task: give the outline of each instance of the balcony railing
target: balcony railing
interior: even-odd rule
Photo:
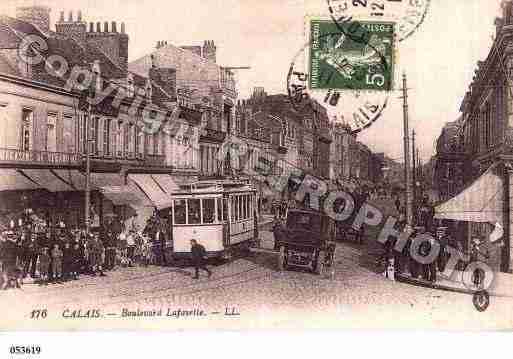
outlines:
[[[27,151],[16,149],[12,149],[0,148],[0,163],[4,162],[7,163],[28,163],[33,164],[56,165],[80,165],[81,155],[74,153],[53,152],[45,151],[32,151],[34,150]]]

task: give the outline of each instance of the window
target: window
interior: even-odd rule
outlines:
[[[159,134],[158,132],[154,134],[153,135],[153,154],[158,155],[160,154],[160,141]]]
[[[75,135],[76,124],[73,115],[66,115],[65,113],[63,124],[63,137],[64,145],[63,147],[65,152],[70,153],[74,153],[76,150],[76,142]]]
[[[92,153],[96,155],[99,151],[99,145],[98,141],[99,137],[99,119],[98,117],[94,117],[92,118],[91,129],[91,141]]]
[[[186,224],[186,200],[174,200],[174,224]]]
[[[55,113],[48,113],[47,115],[46,132],[46,146],[45,150],[49,152],[57,152],[57,132],[56,128],[57,122],[57,114]]]
[[[200,199],[189,199],[188,202],[188,224],[200,224],[201,222],[201,214]]]
[[[215,219],[215,199],[213,198],[202,199],[203,219],[203,223],[214,223]]]
[[[223,200],[222,198],[218,198],[217,201],[217,218],[219,222],[222,222],[223,220]],[[226,211],[225,213],[227,213]]]
[[[32,150],[32,137],[33,115],[33,111],[29,109],[23,109],[22,113],[22,117],[21,140],[21,149],[24,151],[28,151]]]
[[[110,119],[105,119],[104,123],[103,132],[103,152],[106,156],[107,155],[111,154],[110,142],[111,128],[111,124],[112,120]]]

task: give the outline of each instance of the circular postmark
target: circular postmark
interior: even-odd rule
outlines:
[[[391,21],[397,24],[396,28],[398,40],[400,42],[408,38],[416,32],[419,27],[423,24],[430,6],[430,0],[327,0],[328,9],[333,21],[338,23],[342,19],[350,17],[362,20],[370,20]]]
[[[287,77],[287,90],[290,101],[297,111],[302,112],[322,103],[326,108],[329,116],[335,120],[349,126],[352,133],[357,133],[371,126],[382,114],[387,105],[390,92],[393,88],[394,76],[394,27],[392,23],[380,21],[367,22],[345,21],[338,24],[329,19],[312,18],[307,21],[308,41],[295,55],[290,65]]]

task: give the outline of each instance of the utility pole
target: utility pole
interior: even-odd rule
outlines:
[[[416,149],[415,138],[416,134],[415,130],[413,130],[412,135],[412,174],[413,194],[413,198],[412,196],[414,213],[416,212],[415,209],[417,205],[417,168]]]
[[[410,174],[410,161],[409,138],[409,130],[408,107],[408,95],[407,80],[406,73],[403,73],[403,86],[402,90],[403,94],[402,98],[403,100],[403,124],[404,146],[405,175],[405,181],[406,193],[405,197],[406,211],[406,221],[407,225],[412,226],[412,196]]]
[[[93,79],[93,83],[89,86],[88,93],[86,98],[87,102],[87,114],[85,120],[85,141],[86,171],[85,206],[85,216],[86,234],[89,235],[90,233],[91,222],[90,213],[91,184],[91,165],[90,142],[90,135],[92,120],[91,118],[92,114],[92,105],[91,105],[94,94],[98,74],[95,71],[94,65],[92,69]]]

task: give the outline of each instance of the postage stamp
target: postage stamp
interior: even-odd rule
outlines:
[[[360,41],[350,34],[349,28],[354,28],[355,22],[343,24],[348,30],[344,32],[338,30],[337,25],[329,20],[312,20],[310,28],[310,34],[311,42],[309,58],[310,73],[311,73],[309,84],[311,89],[339,89],[362,90],[390,90],[393,82],[394,38],[394,24],[385,22],[363,22],[359,25],[364,31],[366,40]]]
[[[387,105],[390,92],[394,86],[395,38],[394,23],[382,22],[363,22],[348,18],[340,18],[338,23],[326,17],[310,16],[305,19],[305,37],[307,42],[296,54],[291,63],[287,77],[287,91],[291,102],[298,112],[302,112],[307,107],[312,106],[312,99],[325,106],[332,119],[351,128],[351,133],[356,134],[369,127],[380,118]]]

